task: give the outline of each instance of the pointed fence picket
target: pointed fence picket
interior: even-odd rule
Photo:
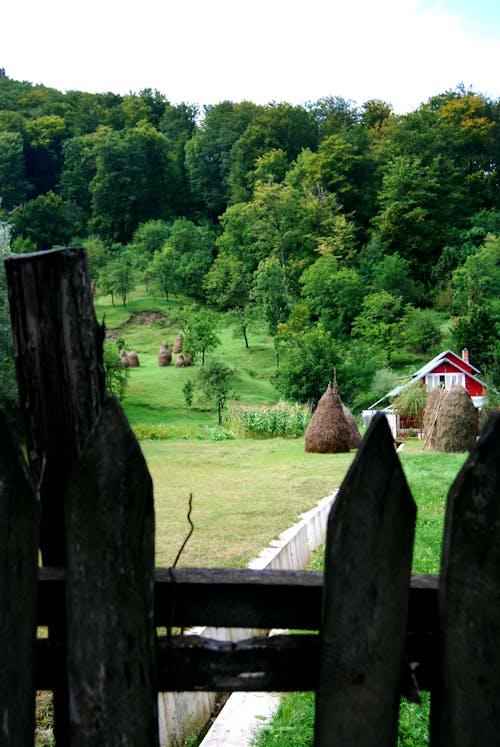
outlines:
[[[449,492],[440,577],[410,577],[415,508],[384,416],[374,419],[340,490],[329,519],[325,555],[325,573],[215,569],[154,569],[154,522],[151,480],[138,445],[117,402],[103,397],[99,355],[102,335],[93,315],[85,255],[77,249],[11,258],[7,263],[18,377],[25,410],[27,450],[31,476],[3,415],[0,424],[0,747],[33,746],[35,688],[56,692],[56,744],[83,747],[158,745],[156,693],[160,691],[312,690],[317,692],[315,745],[396,745],[400,694],[418,700],[420,688],[432,691],[431,743],[436,747],[497,743],[500,730],[500,507],[500,415],[495,412]],[[310,632],[256,638],[234,644],[187,635],[158,636],[155,629],[197,625],[297,629]],[[35,640],[36,624],[49,626],[49,637]],[[43,566],[37,572],[40,509]],[[48,302],[43,288],[55,296]]]

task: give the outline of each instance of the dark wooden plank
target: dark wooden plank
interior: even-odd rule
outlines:
[[[321,661],[315,723],[315,744],[319,747],[333,744],[364,746],[376,744],[388,746],[396,743],[399,693],[404,653],[404,641],[416,509],[394,448],[393,439],[385,418],[383,414],[374,419],[343,483],[329,517],[325,558],[325,583],[321,637]]]
[[[24,415],[29,463],[36,480],[40,483],[41,513],[41,549],[44,564],[53,566],[64,565],[64,488],[99,412],[104,394],[102,363],[102,347],[103,331],[96,322],[85,251],[78,249],[66,249],[14,256],[5,261],[14,340],[14,354],[21,401]]]
[[[440,653],[438,683],[432,699],[431,718],[432,745],[440,747],[462,747],[499,744],[500,736],[500,466],[500,413],[495,413],[489,421],[476,446],[449,491],[445,522],[445,531],[441,563],[441,585],[439,597],[439,633]]]
[[[18,447],[14,442],[4,413],[0,410],[0,652],[0,744],[4,747],[32,747],[34,738],[35,711],[34,680],[37,595],[38,533],[39,507],[26,465]]]
[[[117,402],[111,398],[106,400],[83,454],[69,481],[66,498],[68,661],[70,703],[71,747],[105,747],[113,745],[133,745],[137,747],[151,747],[158,743],[154,643],[154,516],[152,482],[140,448]]]
[[[156,649],[157,688],[159,692],[176,691],[226,691],[230,690],[247,691],[301,691],[317,689],[320,659],[320,640],[317,634],[289,635],[255,638],[245,642],[232,643],[191,635],[158,638]],[[55,644],[51,639],[39,639],[37,643],[37,656],[36,687],[41,690],[51,690],[65,674],[66,652],[64,645]],[[410,640],[408,651],[427,663],[430,656],[425,640],[418,638],[417,642]],[[428,689],[434,685],[432,661],[427,666],[428,687],[418,689]],[[401,681],[401,694],[408,694],[408,677]],[[407,639],[412,639],[413,634],[408,634]]]
[[[188,627],[202,625],[217,627],[281,628],[319,630],[321,618],[321,606],[323,591],[323,574],[316,572],[271,570],[178,568],[173,578],[168,569],[156,568],[155,573],[155,625],[167,627],[171,626]],[[437,599],[439,577],[427,575],[411,577],[408,612],[407,631],[421,634],[435,632],[437,624]],[[39,568],[39,604],[37,620],[39,625],[46,625],[52,610],[64,609],[65,573],[64,569]]]

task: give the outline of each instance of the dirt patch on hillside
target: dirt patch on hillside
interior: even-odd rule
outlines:
[[[163,312],[149,311],[145,311],[141,312],[134,312],[123,326],[124,327],[135,325],[149,326],[154,323],[158,324],[166,322],[167,318]]]

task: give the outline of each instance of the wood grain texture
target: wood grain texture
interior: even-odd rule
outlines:
[[[67,606],[71,747],[110,747],[114,745],[132,745],[136,747],[154,747],[157,741],[156,683],[154,645],[154,518],[152,482],[139,446],[117,402],[109,397],[105,402],[90,438],[68,484],[66,498],[67,576],[66,594]]]
[[[21,402],[24,416],[29,464],[36,480],[40,482],[41,514],[41,544],[43,563],[53,566],[64,565],[64,492],[66,481],[76,463],[99,412],[104,394],[104,383],[102,365],[102,347],[103,331],[96,322],[85,251],[79,249],[64,249],[14,256],[5,261],[14,340],[14,355]]]

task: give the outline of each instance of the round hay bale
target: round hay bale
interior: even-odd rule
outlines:
[[[456,383],[445,396],[437,421],[434,450],[441,452],[468,452],[475,446],[477,431],[477,412],[470,395],[462,385]]]
[[[172,355],[171,351],[167,348],[160,348],[158,356],[158,366],[163,367],[171,365],[172,359]]]
[[[182,333],[179,333],[176,338],[173,345],[173,353],[176,354],[181,353],[183,346],[184,339]]]
[[[436,387],[429,392],[427,396],[423,419],[424,443],[424,448],[434,452],[435,449],[435,441],[437,429],[437,421],[445,398],[447,394],[446,390],[440,387]]]
[[[341,453],[350,451],[351,436],[349,426],[345,417],[342,404],[335,384],[335,389],[329,384],[325,392],[320,399],[312,418],[305,432],[305,451],[316,453]]]
[[[127,368],[131,365],[126,352],[124,348],[119,351],[119,355],[122,365],[126,368]]]
[[[176,361],[175,366],[180,368],[182,367],[186,367],[191,366],[191,361],[188,359],[181,353],[178,357]]]
[[[349,409],[342,403],[343,412],[349,427],[350,435],[350,448],[355,449],[359,448],[362,442],[362,437],[359,430],[355,419],[353,415]]]
[[[130,351],[127,356],[128,358],[130,368],[131,367],[139,367],[140,365],[138,357],[135,351]]]

